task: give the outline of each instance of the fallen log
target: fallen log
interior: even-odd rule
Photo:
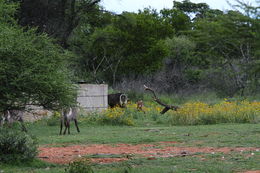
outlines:
[[[154,90],[150,88],[145,85],[144,86],[145,90],[148,91],[152,92],[154,101],[158,103],[160,105],[166,107],[159,113],[163,114],[167,112],[167,111],[171,109],[172,110],[177,111],[178,107],[179,108],[178,106],[170,105],[164,103],[157,97],[155,92]]]

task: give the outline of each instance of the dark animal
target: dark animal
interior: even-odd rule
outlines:
[[[20,122],[22,127],[22,131],[28,132],[27,131],[27,130],[24,124],[23,117],[24,111],[20,110],[8,110],[4,111],[3,115],[0,121],[0,124],[1,126],[6,123],[7,124],[10,126],[10,125],[16,121],[19,121]]]
[[[118,93],[114,94],[109,94],[108,97],[108,105],[112,108],[116,106],[118,106],[122,108],[126,107],[127,102],[128,98],[127,98],[126,94],[122,93]]]
[[[63,133],[65,135],[68,128],[68,134],[70,134],[70,121],[74,121],[78,132],[80,132],[78,125],[77,119],[76,115],[77,117],[77,109],[79,108],[73,107],[74,108],[69,107],[69,108],[64,109],[61,111],[61,115],[60,130],[60,136],[62,133],[63,123],[65,127],[65,129]]]

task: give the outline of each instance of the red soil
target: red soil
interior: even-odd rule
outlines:
[[[137,155],[140,157],[146,157],[151,160],[155,159],[159,157],[176,157],[180,156],[182,157],[195,154],[196,153],[228,153],[232,151],[238,151],[236,152],[247,151],[259,151],[259,148],[251,148],[253,147],[245,148],[233,148],[225,147],[221,148],[205,147],[182,147],[168,146],[177,142],[161,142],[154,144],[140,144],[136,145],[124,144],[116,144],[112,145],[104,144],[80,145],[76,145],[64,147],[59,147],[43,146],[39,148],[39,158],[45,161],[53,163],[61,164],[65,164],[86,155],[95,155],[100,158],[92,158],[91,161],[99,163],[106,163],[124,161],[129,159]],[[120,158],[113,158],[112,155],[120,155]],[[101,157],[104,156],[104,158]]]

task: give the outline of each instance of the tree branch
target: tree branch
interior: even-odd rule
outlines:
[[[158,103],[160,105],[166,107],[159,113],[163,114],[167,112],[167,111],[171,109],[172,110],[178,111],[177,110],[179,107],[178,106],[170,105],[164,103],[157,97],[155,92],[154,90],[150,88],[145,85],[144,86],[145,90],[148,91],[152,92],[154,101]]]

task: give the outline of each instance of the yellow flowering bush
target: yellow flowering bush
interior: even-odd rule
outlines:
[[[163,107],[153,102],[145,102],[143,107],[143,111],[138,111],[135,103],[131,103],[127,105],[127,108],[122,108],[116,107],[107,109],[100,113],[97,113],[87,117],[89,121],[94,122],[98,122],[103,124],[118,125],[125,125],[132,126],[136,124],[136,123],[140,125],[146,124],[157,123],[170,123],[174,125],[192,125],[205,124],[228,123],[253,123],[260,122],[260,102],[251,102],[247,101],[233,102],[229,102],[225,100],[217,104],[211,105],[206,103],[200,102],[188,102],[180,106],[180,108],[176,111],[169,110],[166,114],[162,115],[159,113],[162,111]]]
[[[181,106],[181,108],[176,111],[170,111],[171,119],[171,124],[182,124],[189,125],[204,124],[227,123],[248,123],[257,121],[260,116],[260,102],[251,102],[247,101],[237,102],[232,102],[225,101],[211,106],[205,103],[199,102],[195,102],[187,103]]]
[[[132,113],[126,110],[128,109],[124,109],[117,107],[113,108],[110,108],[102,112],[101,113],[98,120],[99,121],[105,124],[118,125],[124,125],[133,126],[134,124],[133,119],[131,114]]]
[[[150,119],[157,120],[158,117],[160,117],[160,114],[159,114],[162,108],[152,103],[145,103],[145,106],[143,106],[143,111],[139,111],[138,112],[136,103],[128,103],[127,106],[127,108],[119,108],[121,107],[110,108],[106,110],[105,110],[98,115],[98,121],[102,123],[103,124],[122,125],[126,125],[131,126],[135,125],[136,122],[143,121]]]

